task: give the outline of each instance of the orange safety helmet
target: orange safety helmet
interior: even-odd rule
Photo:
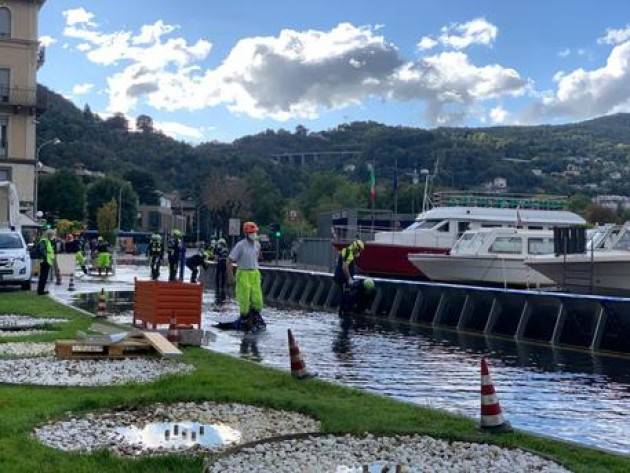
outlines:
[[[243,224],[243,232],[246,234],[256,233],[260,230],[259,229],[255,222],[248,221]]]

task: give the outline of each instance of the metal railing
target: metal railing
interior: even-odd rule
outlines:
[[[479,192],[465,192],[450,191],[446,192],[437,192],[433,194],[431,200],[434,207],[445,207],[460,206],[473,207],[514,208],[537,210],[566,210],[568,206],[568,200],[566,196],[556,195],[507,194],[509,193],[502,194]]]
[[[26,88],[14,87],[0,86],[0,104],[19,106],[27,106],[29,107],[38,105],[38,99],[37,88]]]

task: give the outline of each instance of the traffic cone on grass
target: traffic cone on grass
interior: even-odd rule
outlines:
[[[104,290],[104,288],[103,287],[99,295],[97,309],[97,316],[100,317],[105,317],[107,313],[107,307],[106,298]]]
[[[69,282],[68,291],[73,292],[71,291],[75,291],[74,278],[73,274],[72,276],[71,274]]]
[[[294,338],[290,329],[288,331],[288,341],[289,347],[290,361],[291,375],[298,379],[304,379],[314,377],[317,375],[313,373],[309,373],[306,369],[306,367],[298,346]]]
[[[480,429],[485,431],[498,433],[501,432],[512,432],[511,424],[503,418],[502,412],[494,387],[485,358],[481,358],[481,406]]]

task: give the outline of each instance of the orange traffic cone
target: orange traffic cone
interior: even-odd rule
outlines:
[[[494,387],[485,358],[481,358],[481,406],[480,429],[492,432],[508,432],[512,431],[510,423],[503,418],[502,412]]]
[[[288,331],[288,341],[289,347],[290,361],[291,375],[298,379],[304,379],[316,376],[316,374],[310,373],[306,370],[306,367],[302,357],[298,346],[294,338],[290,329]]]
[[[104,288],[103,287],[99,295],[97,309],[97,316],[100,317],[105,317],[107,313],[107,307],[106,298],[104,290]]]

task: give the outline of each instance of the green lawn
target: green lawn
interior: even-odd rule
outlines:
[[[67,411],[82,412],[119,406],[131,407],[162,401],[200,401],[205,400],[242,402],[305,413],[319,419],[327,432],[424,433],[443,438],[495,443],[504,446],[525,448],[548,456],[574,470],[587,472],[630,471],[630,459],[522,433],[494,436],[477,432],[472,420],[439,411],[397,402],[389,399],[316,380],[301,382],[293,380],[288,374],[251,363],[199,349],[187,349],[184,359],[198,368],[190,375],[164,378],[152,384],[102,388],[52,388],[0,386],[0,472],[125,472],[189,472],[200,473],[203,459],[177,456],[124,461],[105,452],[89,455],[66,454],[43,446],[29,436],[33,427],[48,420],[63,417]],[[16,313],[63,316],[73,320],[58,336],[67,336],[72,330],[87,328],[91,322],[88,317],[48,299],[17,293],[1,293],[0,298],[0,313]],[[50,335],[30,339],[50,340]]]

